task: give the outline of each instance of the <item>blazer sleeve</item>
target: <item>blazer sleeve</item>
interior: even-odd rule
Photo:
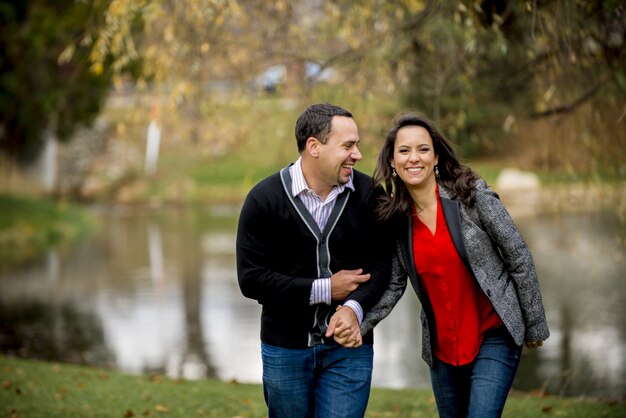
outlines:
[[[392,257],[391,266],[391,276],[388,284],[381,297],[373,308],[366,314],[361,326],[361,333],[364,335],[371,331],[378,323],[388,316],[402,296],[407,286],[407,274],[401,262],[401,255],[399,247]]]
[[[393,230],[388,222],[384,222],[376,219],[374,208],[376,201],[376,193],[380,191],[375,191],[373,195],[368,198],[364,205],[367,210],[362,210],[363,217],[361,221],[360,227],[366,231],[365,238],[366,244],[361,246],[364,250],[360,256],[362,259],[362,265],[365,273],[370,273],[371,277],[367,282],[360,284],[358,288],[347,296],[345,300],[353,300],[359,303],[366,314],[378,301],[388,285],[390,277],[392,256],[394,247]]]
[[[485,231],[500,252],[507,268],[511,279],[515,287],[524,320],[526,341],[542,341],[548,338],[549,334],[545,313],[534,263],[529,249],[509,214],[497,195],[491,188],[478,188],[475,205],[480,221]]]

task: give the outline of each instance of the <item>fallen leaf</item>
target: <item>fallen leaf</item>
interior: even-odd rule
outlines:
[[[552,410],[552,406],[545,406],[542,408],[542,412],[545,413],[550,413]]]
[[[134,414],[131,409],[127,410],[125,414],[124,415],[125,418],[129,418],[134,416]]]
[[[159,412],[167,413],[171,410],[169,408],[163,405],[158,404],[155,406],[155,410]]]

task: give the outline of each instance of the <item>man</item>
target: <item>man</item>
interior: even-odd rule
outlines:
[[[358,130],[350,112],[332,104],[324,103],[310,106],[298,118],[295,131],[300,159],[257,184],[249,193],[241,211],[237,234],[237,264],[239,285],[244,296],[257,300],[262,306],[261,330],[264,394],[270,417],[362,418],[369,398],[373,360],[372,333],[361,336],[359,326],[365,312],[371,308],[386,288],[389,275],[392,246],[373,214],[374,200],[369,176],[353,169],[361,157]]]

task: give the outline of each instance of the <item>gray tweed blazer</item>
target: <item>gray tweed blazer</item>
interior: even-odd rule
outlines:
[[[537,277],[530,251],[498,196],[482,179],[477,184],[476,202],[470,207],[460,203],[450,191],[439,185],[442,208],[453,242],[459,255],[493,306],[516,343],[520,345],[527,341],[542,341],[548,338],[549,333]],[[420,287],[418,274],[414,268],[410,215],[400,222],[397,249],[392,262],[392,276],[386,290],[377,304],[366,315],[361,325],[361,331],[364,335],[389,314],[404,292],[408,277],[422,305],[421,315],[422,333],[422,357],[432,368],[433,360],[431,341],[437,340],[431,337],[435,332],[435,323],[430,302]]]

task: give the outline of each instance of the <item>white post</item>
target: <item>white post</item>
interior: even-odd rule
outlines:
[[[57,181],[57,164],[58,144],[54,135],[51,131],[45,131],[44,148],[37,164],[36,172],[40,182],[47,193],[52,193],[55,189]]]
[[[145,164],[145,173],[150,176],[156,172],[160,143],[160,129],[158,125],[158,112],[156,106],[153,106],[152,110],[151,121],[148,128],[147,135],[147,140]]]

